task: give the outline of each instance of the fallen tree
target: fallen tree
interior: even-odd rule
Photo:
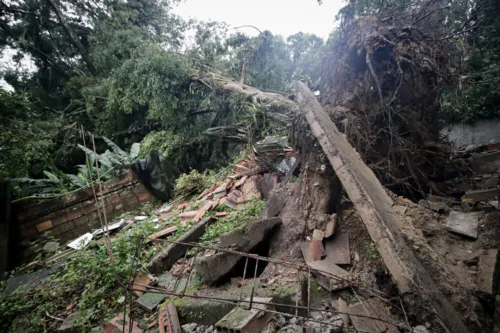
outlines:
[[[399,12],[389,20],[381,20],[376,17],[363,17],[345,22],[332,42],[330,51],[324,61],[321,88],[321,103],[332,116],[338,126],[347,136],[350,142],[384,185],[399,194],[414,198],[420,197],[430,192],[437,194],[441,193],[435,182],[457,175],[462,170],[450,160],[451,147],[439,134],[440,116],[440,91],[453,80],[449,64],[454,46],[447,40],[438,37],[439,26],[432,30],[439,22],[435,16],[442,14],[445,10],[435,10],[430,6],[416,18]]]
[[[406,243],[399,228],[401,223],[392,210],[392,201],[383,188],[371,169],[366,166],[353,148],[324,111],[309,89],[303,83],[297,82],[295,86],[295,91],[301,110],[305,115],[314,135],[318,140],[349,197],[355,206],[363,221],[384,262],[404,299],[411,306],[435,313],[451,332],[468,332],[467,328],[456,311],[439,289],[425,268],[418,260]]]

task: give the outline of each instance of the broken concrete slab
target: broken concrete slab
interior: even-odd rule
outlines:
[[[281,194],[274,192],[272,193],[271,193],[267,202],[266,206],[259,216],[259,220],[267,219],[270,218],[278,216],[281,212],[286,203]]]
[[[470,161],[475,172],[480,174],[484,173],[485,174],[493,174],[497,173],[500,169],[500,151],[495,151],[490,153],[477,155],[470,158]]]
[[[137,322],[129,320],[128,316],[123,314],[119,314],[109,322],[108,322],[104,328],[104,333],[130,332],[135,333],[142,333],[142,330],[138,326]]]
[[[376,332],[395,333],[399,333],[398,327],[387,322],[392,322],[389,312],[380,299],[376,298],[372,298],[361,303],[357,303],[349,306],[347,311],[353,324],[357,331],[362,332]],[[378,320],[359,316],[368,316],[381,319],[383,321],[378,321]]]
[[[467,265],[477,265],[479,261],[480,256],[484,254],[486,252],[482,249],[473,252],[462,258],[462,261]]]
[[[326,260],[331,262],[334,264],[348,265],[351,263],[349,243],[349,236],[347,232],[340,231],[335,234],[335,236],[330,240],[325,241]]]
[[[476,284],[478,290],[488,294],[495,295],[500,292],[500,255],[499,250],[488,250],[487,252],[479,257],[477,280]]]
[[[221,236],[220,241],[222,247],[232,247],[234,250],[242,252],[249,252],[272,235],[272,234],[282,222],[280,218],[271,218],[246,225],[244,228],[226,234]],[[239,261],[243,259],[240,255],[226,252],[219,252],[211,256],[203,257],[198,257],[195,264],[196,269],[200,277],[208,284],[212,284],[216,283],[226,276],[236,265]]]
[[[498,189],[494,188],[490,189],[482,190],[469,191],[464,195],[462,199],[465,200],[470,200],[474,202],[476,202],[485,201],[485,202],[497,199],[499,194],[499,193]]]
[[[330,238],[335,232],[337,216],[337,214],[333,213],[335,214],[332,214],[327,222],[325,229],[324,236],[324,238]]]
[[[165,295],[160,293],[146,292],[137,299],[136,302],[147,311],[152,311],[164,300],[166,296]]]
[[[477,239],[477,230],[480,219],[484,218],[485,213],[481,212],[463,213],[455,211],[451,211],[446,221],[446,226],[449,231],[465,236]]]
[[[158,285],[158,286],[166,289],[171,292],[180,293],[182,293],[186,287],[187,283],[188,283],[187,279],[180,279],[170,273],[167,272],[157,277]]]
[[[440,213],[447,213],[451,211],[451,209],[448,205],[443,202],[434,202],[427,200],[423,200],[423,199],[419,201],[419,205],[437,212]],[[393,209],[394,211],[394,206]]]
[[[447,329],[455,333],[465,333],[469,331],[454,308],[438,288],[425,268],[417,259],[411,249],[406,243],[399,227],[402,223],[392,209],[393,202],[384,189],[370,168],[364,163],[359,155],[349,143],[344,135],[340,132],[309,89],[302,82],[296,82],[294,91],[301,110],[305,115],[313,133],[320,144],[351,201],[355,206],[393,279],[402,295],[410,298],[414,297],[423,304],[428,304],[429,315],[437,315]]]
[[[326,260],[319,261],[309,262],[307,264],[312,270],[313,268],[312,274],[315,276],[318,283],[320,285],[327,290],[331,292],[339,290],[344,289],[352,285],[352,281],[354,280],[354,276],[350,273],[336,265]]]
[[[135,276],[133,283],[133,293],[138,297],[140,297],[145,292],[147,288],[146,286],[148,286],[153,282],[155,278],[149,274],[147,273],[141,272]]]
[[[153,274],[158,274],[163,272],[169,270],[176,261],[184,256],[185,254],[191,247],[183,245],[172,243],[164,250],[155,256],[148,264],[147,269]],[[216,220],[208,216],[208,218],[203,219],[194,226],[191,229],[178,239],[179,242],[197,242],[203,235],[207,227]]]
[[[267,303],[265,304],[253,304],[252,309],[248,310],[240,307],[236,307],[219,321],[215,325],[218,332],[250,333],[261,332],[268,322],[274,317],[274,313],[265,312],[261,310],[266,310],[275,311],[274,305],[268,304],[272,302],[272,298],[255,297],[253,300],[259,303]],[[245,300],[249,301],[251,299],[247,298]]]

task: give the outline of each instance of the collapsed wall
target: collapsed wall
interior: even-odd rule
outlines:
[[[26,207],[14,207],[18,212],[16,216],[16,226],[19,231],[20,243],[24,247],[22,257],[27,258],[34,256],[30,243],[48,234],[64,242],[75,238],[100,226],[96,204],[91,186],[86,188]],[[119,216],[125,212],[135,210],[138,206],[155,199],[136,178],[133,173],[129,171],[117,179],[103,183],[103,191],[104,207],[108,221]],[[101,194],[96,186],[97,193],[100,202]]]

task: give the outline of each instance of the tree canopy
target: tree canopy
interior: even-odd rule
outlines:
[[[101,137],[106,137],[125,149],[142,140],[141,156],[157,148],[181,170],[216,168],[230,160],[248,141],[284,130],[266,122],[266,115],[274,106],[255,102],[251,98],[214,89],[215,80],[208,81],[194,79],[195,73],[212,73],[261,89],[287,95],[293,80],[302,80],[314,89],[318,89],[329,47],[339,35],[334,29],[328,42],[313,34],[300,32],[290,36],[282,36],[253,27],[258,33],[254,36],[245,35],[237,28],[229,28],[225,23],[184,20],[172,12],[178,0],[105,0],[100,2],[76,0],[1,0],[0,5],[0,50],[13,53],[14,69],[4,71],[3,78],[13,88],[12,92],[0,91],[2,118],[0,138],[1,179],[25,177],[44,178],[47,170],[73,173],[86,156],[77,146],[82,143],[81,128],[97,137],[98,150],[103,151],[107,146]],[[338,14],[340,26],[361,16],[377,15],[387,22],[405,17],[415,24],[423,20],[434,20],[427,25],[436,31],[431,35],[451,41],[454,72],[453,81],[440,93],[444,119],[455,121],[472,121],[479,118],[498,116],[499,45],[499,6],[495,1],[485,0],[470,1],[464,0],[435,1],[413,0],[369,1],[351,0]],[[34,71],[26,71],[20,64],[27,61],[33,64]],[[247,138],[224,134],[232,131],[246,132]],[[22,166],[11,164],[16,160],[22,160]]]

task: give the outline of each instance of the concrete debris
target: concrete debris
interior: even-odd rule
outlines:
[[[192,333],[197,331],[196,329],[198,325],[195,323],[190,323],[188,324],[182,325],[182,332],[187,333]]]
[[[263,198],[268,198],[269,196],[272,192],[277,186],[278,182],[278,176],[275,174],[264,174],[263,176],[258,182],[259,189],[262,194]]]
[[[351,265],[351,260],[349,244],[349,236],[347,232],[340,231],[336,233],[333,239],[325,241],[326,259],[334,264],[347,265]]]
[[[412,333],[429,333],[429,331],[427,327],[423,325],[419,325],[412,328]]]
[[[463,263],[467,265],[477,265],[479,261],[480,256],[484,254],[485,251],[482,249],[473,252],[469,254],[462,259]]]
[[[254,146],[254,152],[257,153],[276,152],[283,151],[284,148],[288,147],[288,141],[286,136],[276,137],[278,136],[268,136],[262,140],[255,143]]]
[[[486,202],[491,201],[497,199],[497,198],[499,194],[499,190],[495,188],[490,189],[480,190],[468,191],[462,198],[462,200],[470,200],[474,202],[479,202],[483,201]]]
[[[364,332],[377,332],[398,333],[399,331],[397,327],[384,321],[392,322],[392,320],[389,312],[380,299],[376,298],[372,298],[362,302],[350,305],[347,311],[353,324],[357,331]],[[358,315],[367,316],[379,318],[383,321],[357,316]]]
[[[89,244],[93,237],[93,236],[91,233],[87,233],[83,235],[74,240],[68,244],[67,245],[67,246],[76,250],[79,250],[85,247]]]
[[[419,201],[419,204],[424,207],[432,210],[439,213],[447,213],[451,211],[451,209],[448,205],[443,202],[434,202],[427,200],[423,200],[423,199]]]
[[[125,226],[126,225],[127,225],[126,221],[123,219],[119,220],[121,221],[108,225],[107,229],[108,233],[111,233],[112,231],[116,231]],[[93,237],[94,236],[98,236],[105,233],[105,228],[101,228],[92,232]]]
[[[394,212],[397,214],[401,215],[405,215],[407,208],[407,206],[398,205],[394,205],[393,208]]]
[[[163,272],[169,270],[176,261],[184,256],[190,247],[172,243],[167,248],[156,255],[148,264],[147,269],[153,274],[158,274]],[[208,216],[208,218],[203,219],[194,226],[191,229],[178,239],[179,242],[197,242],[203,235],[207,227],[216,220]]]
[[[324,237],[328,239],[329,238],[335,233],[336,223],[337,218],[337,214],[333,213],[335,214],[332,214],[327,222],[325,229],[324,236]]]
[[[138,326],[137,322],[130,320],[127,316],[123,314],[119,314],[109,322],[108,322],[104,328],[104,333],[130,332],[135,333],[142,333],[142,330]]]
[[[479,173],[479,174],[483,173],[488,174],[493,174],[497,173],[500,169],[500,151],[495,151],[489,153],[477,155],[470,158],[470,161],[475,172]]]
[[[446,226],[449,231],[465,236],[477,239],[477,230],[479,223],[480,219],[484,218],[485,212],[460,213],[462,212],[451,211],[446,221]]]
[[[135,276],[133,283],[133,293],[138,297],[140,297],[147,290],[147,286],[151,285],[155,280],[155,279],[152,275],[142,272],[141,272]]]
[[[338,290],[344,289],[351,286],[356,279],[355,276],[345,270],[334,264],[325,260],[320,260],[322,261],[308,262],[307,264],[311,269],[316,270],[311,273],[316,277],[317,283],[322,287],[331,292]]]
[[[277,226],[279,226],[282,222],[280,218],[271,218],[246,225],[242,230],[235,230],[229,233],[222,235],[220,239],[221,247],[230,247],[236,251],[244,252],[248,253],[257,246],[271,236]],[[218,282],[230,272],[242,258],[240,255],[224,252],[219,252],[213,255],[202,257],[198,257],[196,261],[195,267],[200,277],[208,284],[213,284]]]
[[[491,295],[497,295],[500,291],[500,257],[499,250],[488,250],[487,252],[479,257],[477,280],[476,284],[478,290]]]
[[[165,295],[159,293],[147,292],[140,296],[136,301],[140,306],[146,310],[151,312],[152,311],[165,299]]]
[[[359,155],[339,130],[308,88],[302,82],[296,82],[294,92],[301,110],[305,115],[313,134],[317,139],[348,196],[358,212],[401,294],[415,296],[417,301],[428,305],[429,313],[437,315],[447,329],[455,333],[465,333],[470,331],[462,321],[460,316],[434,282],[425,267],[418,261],[411,248],[407,245],[398,226],[404,225],[392,209],[393,202],[371,169],[364,163]]]
[[[489,204],[493,206],[495,209],[500,210],[500,201],[489,201]]]
[[[323,245],[322,241],[313,239],[309,243],[308,241],[309,252],[309,256],[305,259],[309,262],[312,262],[322,260],[326,255],[325,249]]]
[[[346,332],[348,331],[349,323],[349,317],[347,313],[348,307],[346,302],[341,298],[340,297],[337,301],[338,305],[338,310],[341,314],[341,316],[343,323],[343,331]]]
[[[261,213],[259,216],[258,220],[266,219],[278,216],[279,215],[286,204],[286,203],[281,194],[273,192],[274,193],[271,193],[269,197],[265,208]]]
[[[274,316],[274,314],[261,310],[266,310],[275,311],[275,306],[268,304],[272,302],[272,298],[255,297],[253,301],[266,304],[253,304],[251,309],[249,310],[238,307],[235,308],[215,324],[218,332],[245,333],[259,333]],[[250,297],[245,300],[249,301]]]

